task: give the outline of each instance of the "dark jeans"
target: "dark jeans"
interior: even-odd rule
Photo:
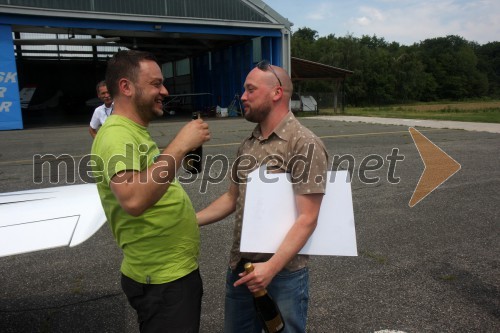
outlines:
[[[122,274],[121,282],[122,288],[131,306],[136,310],[141,333],[160,332],[185,333],[195,333],[199,332],[201,308],[201,300],[203,292],[203,288],[199,270],[196,270],[191,273],[177,280],[163,284],[142,284],[135,281]]]

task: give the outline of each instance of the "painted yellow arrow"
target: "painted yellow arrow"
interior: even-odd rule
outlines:
[[[453,175],[460,170],[461,165],[432,142],[417,130],[411,127],[408,129],[418,150],[425,167],[423,172],[411,198],[408,206],[413,207]]]

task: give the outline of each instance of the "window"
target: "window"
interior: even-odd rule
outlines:
[[[161,69],[162,67],[162,73],[165,79],[166,78],[172,78],[173,76],[173,66],[172,62],[170,62],[168,63],[162,64]]]
[[[261,37],[257,37],[252,40],[253,46],[252,45],[253,53],[253,62],[256,63],[260,62],[262,59],[262,46],[261,48],[262,39]]]
[[[189,58],[187,58],[176,62],[176,76],[190,75],[190,62]]]

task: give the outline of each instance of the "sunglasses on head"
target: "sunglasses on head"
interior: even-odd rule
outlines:
[[[277,79],[279,83],[280,88],[282,85],[281,81],[268,60],[262,60],[255,66],[259,69],[263,71],[267,71],[268,69],[274,74]]]

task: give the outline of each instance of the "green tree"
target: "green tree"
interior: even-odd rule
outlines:
[[[293,37],[299,39],[312,43],[318,39],[318,32],[312,29],[305,27],[303,28],[299,28],[294,34],[293,32]]]
[[[478,58],[478,70],[482,73],[487,76],[488,80],[488,94],[493,97],[500,97],[500,42],[491,42],[481,46],[477,46],[476,51]]]
[[[337,38],[338,47],[337,54],[335,58],[337,62],[331,64],[337,67],[347,69],[353,71],[353,75],[348,78],[344,84],[347,102],[348,104],[355,105],[361,105],[365,99],[367,88],[363,78],[363,63],[364,61],[362,48],[358,38],[355,37],[351,34],[347,34],[346,36]]]
[[[485,93],[484,76],[477,70],[477,58],[470,43],[461,37],[457,36],[442,37],[424,40],[419,46],[420,50],[420,60],[425,64],[427,73],[433,75],[437,85],[436,91],[438,99],[446,99],[459,100],[464,98],[481,96]]]
[[[395,60],[393,70],[394,68],[396,79],[396,93],[395,100],[401,103],[407,103],[413,101],[419,101],[426,100],[429,95],[435,96],[436,84],[432,75],[424,71],[424,65],[420,60],[417,55],[414,47],[405,47],[400,50]]]
[[[298,31],[292,34],[291,45],[291,54],[295,57],[297,57],[314,61],[314,58],[316,58],[316,49],[314,45],[316,41],[318,35],[317,31],[313,30],[309,28],[299,28]]]
[[[459,36],[449,36],[424,40],[411,46],[402,46],[395,42],[388,43],[384,38],[366,35],[356,39],[351,33],[339,38],[332,34],[325,37],[319,37],[316,31],[309,28],[301,28],[292,35],[291,46],[293,56],[353,71],[354,74],[347,79],[344,85],[347,97],[347,103],[353,105],[378,105],[398,102],[403,103],[415,101],[429,101],[442,99],[457,100],[486,96],[500,96],[500,42],[493,42],[481,46],[476,43],[467,41]],[[311,92],[332,91],[334,82],[325,81],[311,82],[300,82],[297,88]]]

